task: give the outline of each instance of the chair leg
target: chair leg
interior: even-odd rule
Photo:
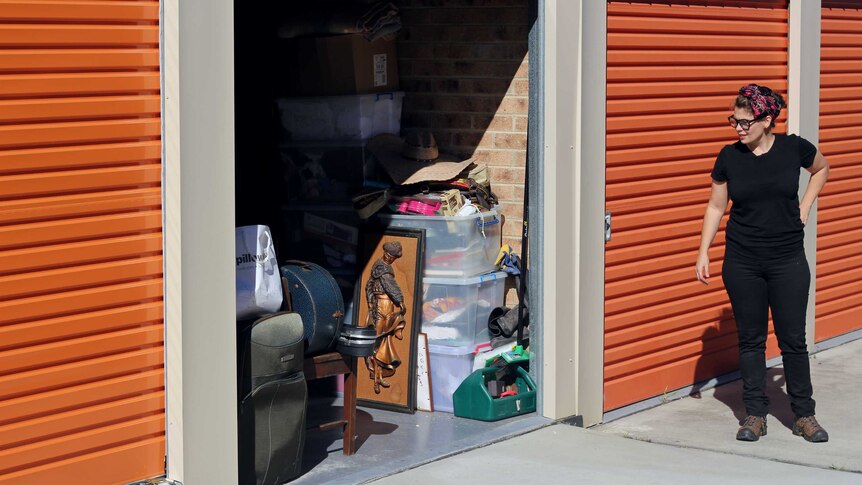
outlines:
[[[344,391],[344,420],[346,421],[344,429],[343,446],[343,451],[344,455],[353,455],[356,451],[355,447],[356,433],[356,407],[357,379],[356,375],[357,369],[357,358],[344,356],[349,369],[349,373],[345,374]]]

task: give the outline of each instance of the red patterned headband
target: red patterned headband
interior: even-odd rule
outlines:
[[[779,116],[781,109],[781,104],[776,94],[770,89],[764,86],[759,86],[755,83],[741,87],[738,94],[748,99],[752,111],[756,119],[762,118],[768,115],[772,116],[773,122]]]

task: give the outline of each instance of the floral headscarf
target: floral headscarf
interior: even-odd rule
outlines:
[[[759,86],[756,84],[750,84],[740,88],[739,94],[748,100],[755,119],[759,119],[768,115],[772,116],[773,121],[779,116],[781,109],[781,101],[780,103],[778,97],[770,88],[763,86]]]

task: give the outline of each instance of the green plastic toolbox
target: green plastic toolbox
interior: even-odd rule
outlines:
[[[485,383],[493,379],[499,368],[485,368],[474,371],[462,382],[453,395],[454,411],[455,416],[485,421],[495,421],[536,411],[536,385],[528,373],[521,367],[517,367],[515,383],[518,389],[518,394],[495,399],[490,396]]]

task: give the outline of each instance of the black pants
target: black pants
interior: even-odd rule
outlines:
[[[769,401],[766,392],[766,376],[765,353],[768,328],[768,308],[772,309],[773,322],[783,361],[786,386],[793,412],[800,417],[814,415],[815,410],[805,332],[807,303],[809,294],[810,273],[805,253],[801,250],[793,255],[771,260],[747,257],[727,252],[723,265],[722,276],[730,300],[737,324],[741,374],[743,382],[743,401],[749,415],[763,416],[767,414]]]

